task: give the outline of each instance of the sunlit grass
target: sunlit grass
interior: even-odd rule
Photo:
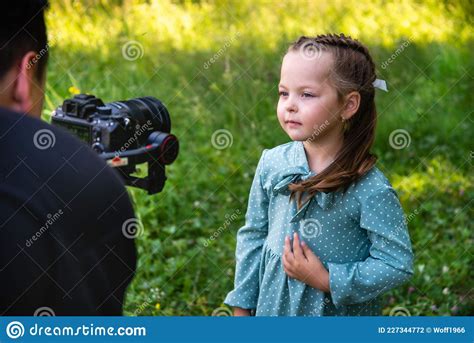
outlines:
[[[431,194],[443,193],[451,197],[459,197],[467,190],[472,189],[473,185],[473,180],[466,175],[464,169],[456,168],[449,160],[439,157],[427,161],[422,166],[419,171],[414,171],[407,175],[393,175],[392,180],[392,184],[399,192],[400,197],[402,201],[417,197],[420,198],[424,195]],[[468,157],[467,155],[465,164],[469,164]]]
[[[239,31],[245,39],[255,42],[264,49],[274,49],[282,39],[287,40],[304,33],[333,31],[344,32],[374,44],[389,47],[396,45],[402,36],[418,44],[447,43],[460,45],[472,38],[472,29],[461,20],[462,10],[459,5],[445,5],[441,2],[432,0],[421,2],[409,0],[388,2],[384,1],[374,1],[338,0],[330,2],[296,1],[281,2],[244,0],[240,1],[193,1],[174,2],[167,0],[147,1],[124,1],[124,6],[109,6],[106,1],[61,1],[54,4],[48,24],[58,45],[74,49],[82,48],[101,51],[101,58],[107,58],[112,49],[111,42],[121,42],[128,39],[136,39],[154,50],[205,50],[218,47],[226,38]]]

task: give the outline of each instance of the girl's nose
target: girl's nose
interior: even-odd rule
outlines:
[[[289,98],[286,104],[286,111],[289,112],[295,112],[297,111],[297,107],[295,101],[290,98],[290,100]]]

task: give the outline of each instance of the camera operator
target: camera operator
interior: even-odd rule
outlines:
[[[121,315],[125,291],[133,277],[136,265],[136,253],[133,236],[126,233],[127,225],[138,225],[123,182],[118,173],[114,171],[87,146],[71,135],[40,120],[44,96],[48,50],[44,13],[48,1],[32,0],[2,1],[3,20],[0,30],[0,291],[0,315]]]

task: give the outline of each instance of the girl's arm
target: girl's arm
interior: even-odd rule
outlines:
[[[234,310],[233,315],[236,316],[251,316],[251,314],[250,310],[246,309],[243,309],[238,307],[234,307]]]
[[[259,289],[259,272],[262,247],[267,236],[268,228],[268,196],[262,185],[262,178],[265,152],[264,150],[257,167],[250,191],[244,226],[240,228],[237,235],[236,258],[235,286],[233,291],[229,293],[224,301],[225,304],[247,310],[256,308],[258,299]],[[239,314],[244,312],[238,310]]]
[[[367,235],[371,242],[370,253],[369,257],[363,261],[338,264],[328,262],[330,289],[333,302],[336,306],[347,305],[371,300],[385,292],[407,281],[413,274],[413,253],[404,214],[396,193],[391,186],[384,186],[365,199],[361,205],[360,226],[367,230]]]

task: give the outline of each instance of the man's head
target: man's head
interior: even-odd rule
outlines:
[[[0,105],[19,112],[26,113],[36,117],[40,117],[44,98],[44,87],[46,76],[46,68],[48,53],[47,35],[44,17],[44,12],[48,5],[48,0],[15,0],[13,1],[2,1],[0,5],[1,12],[5,14],[0,27]]]

